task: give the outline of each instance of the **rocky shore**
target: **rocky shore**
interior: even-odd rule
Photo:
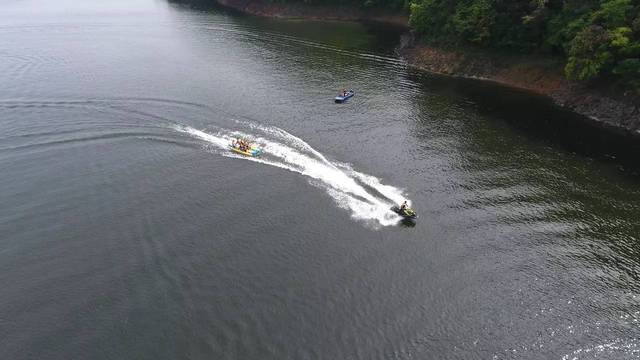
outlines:
[[[382,22],[408,28],[408,15],[399,12],[395,13],[385,9],[376,8],[366,9],[350,5],[313,5],[301,3],[279,3],[266,0],[214,0],[220,5],[232,9],[253,15],[282,18],[322,20],[361,21]]]
[[[397,51],[411,65],[429,72],[453,76],[485,80],[529,91],[550,97],[556,104],[586,117],[608,129],[640,138],[640,100],[637,95],[618,90],[607,84],[601,84],[589,86],[568,81],[563,74],[563,63],[558,59],[547,57],[493,53],[476,49],[447,48],[439,46],[431,46],[421,42],[411,33],[407,33],[402,39]]]

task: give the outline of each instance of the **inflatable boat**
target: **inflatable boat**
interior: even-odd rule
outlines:
[[[353,90],[349,90],[344,94],[339,95],[335,97],[335,101],[336,103],[340,103],[344,102],[355,95],[355,93]]]
[[[252,145],[247,146],[243,147],[238,144],[237,142],[233,142],[233,143],[229,145],[230,149],[230,150],[243,155],[248,156],[256,157],[262,154],[264,152],[259,147]]]

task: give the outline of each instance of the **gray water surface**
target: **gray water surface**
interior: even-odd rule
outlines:
[[[490,85],[418,74],[392,55],[399,32],[363,24],[260,19],[154,0],[114,1],[5,1],[0,10],[0,354],[7,359],[629,359],[640,357],[640,262],[640,189],[636,178],[620,171],[617,165],[580,155],[513,125],[522,117],[553,121],[567,115],[541,99]],[[233,136],[249,135],[265,148],[265,156],[257,160],[232,155],[225,147]],[[403,226],[387,207],[408,198],[421,216],[416,227]],[[358,94],[348,103],[336,106],[331,99],[344,87],[354,88]]]

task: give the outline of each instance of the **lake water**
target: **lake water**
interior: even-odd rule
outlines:
[[[373,25],[263,19],[158,0],[102,1],[8,0],[0,7],[0,351],[5,359],[628,359],[640,357],[640,181],[625,165],[590,152],[565,127],[574,118],[541,98],[488,84],[427,75],[411,69],[392,54],[401,32]],[[249,136],[265,149],[262,158],[246,158],[229,152],[227,146],[235,136]],[[415,227],[402,225],[388,207],[407,198],[420,215]],[[356,96],[343,105],[332,100],[341,88],[355,88]],[[552,124],[552,132],[530,124]]]

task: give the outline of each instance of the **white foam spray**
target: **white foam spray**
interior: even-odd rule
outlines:
[[[365,221],[375,226],[386,226],[398,224],[399,217],[389,210],[390,206],[402,202],[406,198],[401,189],[388,185],[382,184],[380,180],[374,176],[355,171],[349,165],[330,161],[322,154],[301,139],[279,128],[249,123],[243,123],[252,133],[219,129],[214,132],[207,132],[186,126],[175,126],[176,130],[206,142],[210,148],[218,150],[224,156],[239,158],[292,171],[309,177],[313,185],[323,188],[339,207],[349,210],[352,218]],[[228,151],[228,147],[232,140],[238,137],[250,137],[265,151],[262,157],[245,157]]]

